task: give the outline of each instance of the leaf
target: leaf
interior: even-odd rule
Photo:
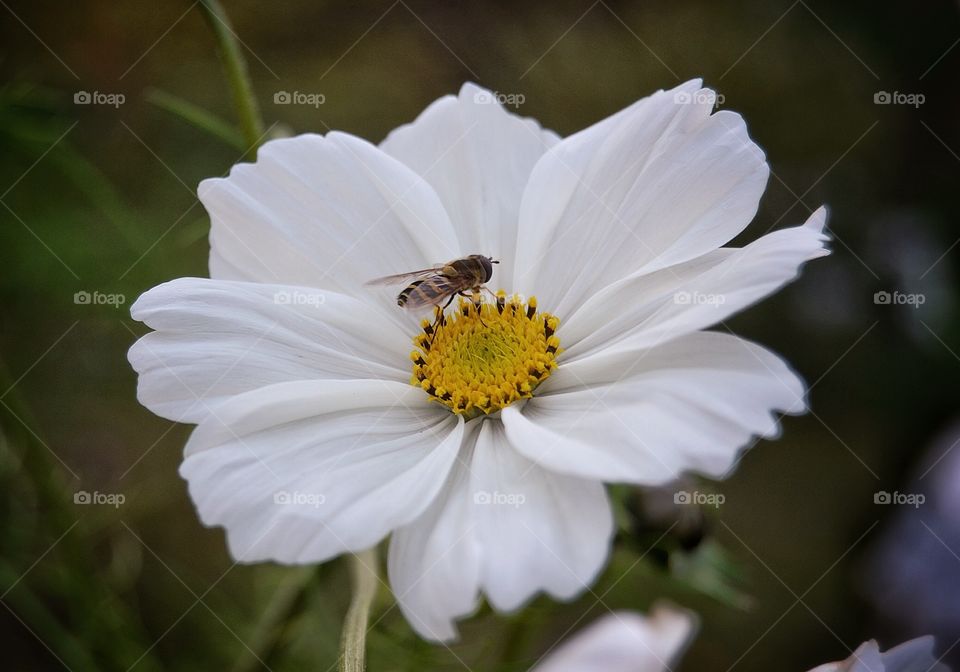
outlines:
[[[164,91],[156,89],[150,89],[144,98],[150,103],[182,119],[197,128],[217,138],[241,152],[247,149],[240,133],[229,123],[207,110],[184,99]]]
[[[673,578],[700,592],[710,596],[724,604],[743,610],[749,610],[754,603],[753,599],[734,585],[741,579],[739,568],[735,565],[722,547],[714,541],[706,541],[698,546],[692,553],[675,553],[670,555],[670,567]]]

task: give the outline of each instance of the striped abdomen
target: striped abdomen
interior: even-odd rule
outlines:
[[[471,278],[451,277],[442,274],[438,274],[425,279],[414,281],[397,296],[398,306],[412,309],[439,304],[450,296],[471,286]]]

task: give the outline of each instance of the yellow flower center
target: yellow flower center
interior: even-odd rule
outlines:
[[[507,298],[501,290],[495,303],[480,303],[479,307],[461,298],[457,310],[442,316],[438,307],[434,321],[423,320],[423,331],[414,338],[415,350],[410,354],[413,365],[412,384],[420,386],[435,400],[447,406],[455,413],[472,417],[497,411],[522,398],[529,398],[538,384],[547,378],[556,367],[556,357],[560,354],[559,339],[555,334],[559,321],[555,316],[537,311],[535,296],[525,303],[518,295]]]

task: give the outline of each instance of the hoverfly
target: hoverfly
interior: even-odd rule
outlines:
[[[432,306],[440,309],[433,330],[442,322],[443,312],[456,296],[460,295],[471,299],[475,305],[479,304],[482,290],[490,291],[484,285],[492,277],[492,265],[500,262],[484,255],[474,254],[461,258],[425,269],[378,278],[367,282],[366,285],[383,285],[396,284],[411,281],[405,289],[397,295],[397,306],[411,310]]]

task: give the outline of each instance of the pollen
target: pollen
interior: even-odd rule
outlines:
[[[509,298],[501,291],[495,303],[482,302],[477,304],[461,298],[456,309],[444,315],[438,307],[433,321],[423,320],[422,330],[414,339],[412,384],[421,387],[436,401],[447,406],[456,414],[474,417],[495,412],[518,400],[531,397],[535,389],[557,366],[556,359],[561,351],[556,331],[560,320],[551,314],[538,311],[535,296],[526,301],[515,295]]]

